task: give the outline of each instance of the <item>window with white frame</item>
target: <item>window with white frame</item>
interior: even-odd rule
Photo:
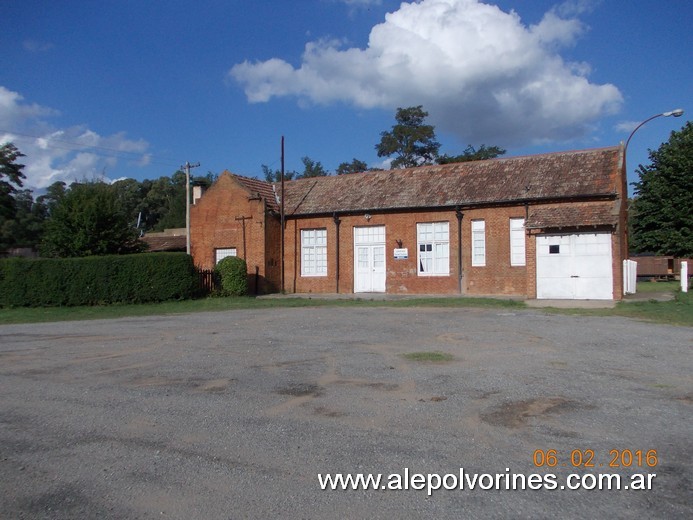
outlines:
[[[420,276],[434,276],[449,275],[450,270],[449,265],[449,222],[437,222],[433,223],[417,223],[418,275]]]
[[[510,218],[510,262],[511,266],[526,266],[525,253],[525,218]]]
[[[237,252],[236,248],[219,248],[215,250],[215,263],[219,263],[223,258],[230,256],[237,256]]]
[[[327,229],[306,229],[301,231],[301,272],[302,276],[327,276]]]
[[[472,234],[472,266],[485,266],[485,220],[474,220],[471,222]]]

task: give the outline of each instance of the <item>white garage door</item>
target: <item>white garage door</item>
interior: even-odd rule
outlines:
[[[559,235],[537,235],[536,251],[537,259],[537,299],[613,299],[613,283],[611,235],[607,233]]]

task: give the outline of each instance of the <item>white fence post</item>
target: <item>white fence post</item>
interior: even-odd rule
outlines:
[[[682,292],[688,292],[688,287],[689,283],[688,276],[688,261],[682,261],[681,264],[680,276],[681,288]]]
[[[637,262],[630,260],[623,260],[623,290],[624,294],[636,294],[637,269]]]

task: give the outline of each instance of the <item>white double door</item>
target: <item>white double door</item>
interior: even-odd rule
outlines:
[[[386,292],[386,259],[385,226],[354,227],[354,292]]]

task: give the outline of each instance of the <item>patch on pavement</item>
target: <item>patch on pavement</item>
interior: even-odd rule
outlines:
[[[323,391],[323,388],[316,384],[304,383],[294,383],[282,388],[278,388],[275,392],[281,395],[287,395],[297,397],[311,395],[316,397],[322,395]]]
[[[525,424],[529,418],[560,414],[564,412],[593,408],[593,405],[586,405],[577,401],[568,399],[563,397],[547,397],[520,401],[515,401],[501,404],[487,413],[481,414],[481,419],[488,424],[510,428],[516,428]]]
[[[158,376],[139,378],[132,381],[131,385],[138,388],[157,387],[181,387],[189,389],[195,392],[216,393],[221,393],[227,390],[229,386],[234,379],[222,378],[217,379],[191,378],[169,378]]]

